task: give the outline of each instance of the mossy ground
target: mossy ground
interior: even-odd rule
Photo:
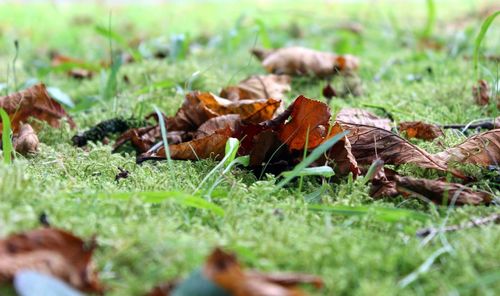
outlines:
[[[338,183],[323,185],[315,179],[307,179],[300,192],[295,184],[277,191],[275,176],[259,180],[243,169],[235,169],[218,188],[212,202],[224,209],[224,217],[208,211],[186,207],[170,200],[156,204],[144,202],[142,198],[116,199],[96,196],[103,193],[149,191],[178,191],[191,193],[216,163],[212,160],[146,163],[137,166],[134,154],[112,154],[109,145],[90,144],[88,149],[74,148],[69,141],[75,132],[66,127],[55,129],[47,127],[39,134],[43,143],[38,154],[27,158],[18,156],[14,165],[0,165],[0,236],[36,227],[39,213],[46,212],[52,224],[87,238],[96,233],[100,247],[94,257],[111,295],[140,295],[159,282],[185,275],[200,265],[209,251],[217,244],[235,252],[246,266],[263,270],[297,271],[318,274],[324,278],[327,287],[317,295],[495,295],[500,291],[500,230],[496,225],[448,233],[424,245],[414,232],[421,227],[460,223],[499,210],[494,206],[464,207],[451,209],[427,204],[419,200],[372,200],[362,180],[345,179]],[[332,100],[332,113],[345,106],[362,107],[377,105],[385,108],[398,120],[421,120],[433,123],[466,123],[479,118],[498,116],[494,106],[480,107],[473,103],[471,89],[476,79],[470,58],[481,18],[472,18],[465,27],[450,29],[450,24],[479,10],[475,1],[437,1],[437,22],[432,35],[446,44],[440,52],[418,47],[418,35],[426,21],[425,1],[384,1],[377,4],[295,1],[254,4],[250,2],[175,3],[154,7],[132,5],[108,7],[78,4],[0,5],[0,83],[13,82],[12,60],[14,56],[13,39],[21,42],[15,80],[20,84],[34,77],[69,94],[77,104],[99,94],[103,79],[97,74],[92,80],[76,81],[61,73],[42,74],[39,66],[48,63],[48,51],[54,50],[95,63],[109,56],[109,40],[95,33],[95,25],[109,26],[125,39],[162,37],[168,40],[174,34],[185,34],[186,38],[201,42],[201,47],[183,59],[150,60],[124,65],[118,72],[118,95],[84,110],[69,110],[80,130],[117,115],[136,116],[152,111],[153,104],[172,116],[180,105],[189,81],[197,71],[196,89],[217,92],[223,87],[264,70],[248,51],[254,44],[261,45],[266,34],[272,47],[296,44],[323,50],[354,53],[362,59],[360,73],[365,91],[362,97]],[[371,207],[375,212],[362,216],[343,216],[308,210],[307,195],[322,186],[326,189],[319,198],[325,204]],[[391,222],[377,218],[375,207],[411,209],[428,215],[426,222],[409,218]],[[288,97],[288,104],[299,94],[322,100],[321,91],[326,82],[297,78]],[[436,250],[449,245],[453,250],[438,257],[432,266],[406,287],[400,287],[397,282],[420,267]],[[448,130],[445,138],[431,143],[415,142],[429,151],[438,151],[465,139],[459,134]],[[483,47],[485,53],[499,53],[499,22],[491,28]],[[498,81],[498,63],[483,61],[480,73],[491,82]],[[348,21],[359,22],[364,26],[363,35],[357,36],[337,28]],[[406,175],[436,177],[436,173],[405,166],[400,168]],[[475,170],[481,188],[488,189],[492,184],[484,178],[486,172]],[[131,172],[129,178],[114,182],[119,166]],[[171,82],[179,87],[144,88],[163,81]],[[295,27],[301,29],[303,36],[297,39]],[[124,74],[130,79],[130,85],[123,81]],[[374,81],[374,76],[381,73],[380,81]],[[259,30],[257,19],[264,24]]]

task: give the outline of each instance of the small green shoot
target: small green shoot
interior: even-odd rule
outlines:
[[[162,113],[157,106],[153,106],[154,109],[158,117],[158,120],[160,127],[162,138],[163,143],[166,156],[169,166],[170,166],[172,162],[167,137],[167,129],[165,125],[165,121]]]
[[[11,136],[11,124],[10,119],[6,111],[2,108],[0,108],[0,114],[2,121],[2,146],[4,162],[5,164],[10,165],[12,162],[12,158],[13,148]]]
[[[273,48],[273,46],[268,32],[267,27],[264,22],[260,19],[256,19],[255,22],[257,26],[257,30],[259,35],[260,42],[261,40],[262,47],[268,49]]]
[[[500,10],[495,12],[486,18],[482,24],[480,31],[478,35],[475,40],[475,44],[473,56],[473,63],[475,75],[478,78],[479,53],[481,44],[490,26],[496,17],[500,14]]]
[[[331,177],[335,174],[333,169],[329,166],[322,166],[318,167],[313,167],[305,168],[298,172],[290,171],[283,172],[282,174],[284,177],[288,177],[293,175],[297,177],[314,176],[319,176],[327,178]]]
[[[277,184],[277,189],[282,188],[287,184],[294,178],[296,177],[306,168],[341,139],[349,133],[348,131],[345,131],[336,135],[322,144],[316,148],[305,158],[291,171],[289,173],[282,181]]]
[[[133,58],[134,60],[138,62],[142,60],[142,56],[138,50],[131,47],[129,45],[126,39],[119,34],[109,29],[99,25],[94,28],[96,32],[97,33],[102,36],[106,38],[114,41],[124,48]]]
[[[101,90],[101,99],[105,101],[111,99],[116,95],[117,91],[117,75],[122,63],[121,57],[119,55],[115,55],[111,67],[108,71],[106,76],[106,72],[101,72],[101,82],[105,82],[105,83]]]

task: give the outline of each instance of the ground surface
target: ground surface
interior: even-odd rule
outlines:
[[[327,287],[317,295],[495,295],[500,289],[500,228],[491,226],[450,233],[424,244],[415,234],[417,228],[458,223],[497,211],[496,206],[451,208],[430,205],[418,200],[372,200],[368,195],[368,187],[359,180],[345,179],[338,184],[324,185],[324,192],[316,200],[328,205],[364,206],[369,210],[367,215],[348,216],[308,210],[308,195],[322,186],[317,180],[308,179],[300,192],[295,184],[273,193],[276,179],[271,176],[259,181],[250,173],[236,168],[219,186],[212,202],[224,209],[222,217],[208,210],[189,208],[170,199],[155,205],[132,194],[138,191],[178,191],[191,193],[217,162],[209,160],[195,162],[175,161],[171,168],[164,162],[135,165],[135,155],[112,154],[109,145],[91,144],[87,150],[75,148],[69,143],[74,130],[45,128],[40,135],[42,145],[38,155],[28,158],[18,157],[14,165],[0,167],[0,236],[35,227],[40,213],[47,213],[52,224],[68,229],[83,237],[97,234],[100,247],[95,256],[98,267],[111,295],[139,295],[160,281],[187,274],[202,263],[204,257],[215,245],[221,245],[237,253],[245,265],[264,270],[298,271],[322,275]],[[155,104],[170,116],[176,112],[195,72],[200,71],[191,87],[216,93],[223,87],[264,70],[248,51],[254,44],[276,46],[298,44],[322,50],[353,53],[362,59],[360,75],[364,83],[365,94],[358,98],[334,99],[331,104],[332,113],[345,106],[383,105],[398,120],[423,120],[433,123],[466,123],[475,119],[497,116],[495,108],[475,106],[470,91],[475,80],[471,59],[474,38],[484,16],[476,17],[478,10],[492,1],[436,1],[438,19],[432,34],[446,45],[440,52],[419,47],[417,37],[425,25],[426,9],[424,1],[404,1],[342,4],[308,1],[303,3],[287,2],[267,3],[172,4],[155,7],[124,6],[111,8],[77,5],[0,5],[0,83],[14,84],[13,71],[7,69],[14,56],[13,40],[19,39],[20,48],[15,79],[21,85],[33,77],[68,93],[79,107],[69,111],[81,130],[109,117],[148,114]],[[167,41],[177,33],[202,45],[184,58],[143,61],[122,66],[118,73],[118,96],[85,109],[81,103],[99,94],[103,81],[98,74],[92,80],[76,81],[59,72],[43,73],[43,65],[48,63],[48,51],[53,50],[94,63],[109,56],[109,40],[96,32],[95,25],[112,28],[125,40],[163,38]],[[294,82],[288,103],[300,94],[321,100],[322,81],[299,79]],[[405,218],[389,221],[377,212],[379,207],[414,210],[426,215],[426,219]],[[399,281],[416,270],[442,247],[451,247],[404,288]],[[498,54],[500,48],[498,20],[483,46],[485,54]],[[482,61],[481,74],[490,81],[498,78],[498,64]],[[349,22],[360,23],[365,28],[360,38],[338,27]],[[463,135],[448,131],[441,141],[446,147],[462,141]],[[436,177],[435,173],[405,166],[406,175]],[[118,166],[130,171],[129,178],[114,182]],[[441,151],[440,143],[415,142],[429,151]],[[112,192],[131,192],[129,198],[117,199],[107,197]],[[487,190],[492,185],[484,181],[477,186]],[[123,82],[123,75],[129,76],[130,84]],[[123,47],[114,41],[112,45],[115,49]],[[487,173],[476,171],[480,178]]]

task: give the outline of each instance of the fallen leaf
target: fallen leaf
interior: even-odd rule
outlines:
[[[387,164],[392,164],[397,165],[411,163],[424,168],[428,168],[443,171],[447,171],[447,166],[445,161],[428,153],[424,150],[414,145],[397,135],[387,130],[371,126],[356,124],[340,122],[342,127],[351,132],[347,135],[352,147],[352,153],[359,164],[364,165],[369,165],[374,161],[379,158]]]
[[[494,130],[487,131],[471,137],[467,139],[462,143],[437,154],[435,157],[446,163],[454,162],[459,163],[468,163],[475,164],[480,166],[497,165],[500,163],[500,129],[492,129]]]
[[[67,72],[68,76],[77,79],[89,79],[93,77],[93,72],[88,69],[85,69],[86,63],[82,60],[67,56],[61,54],[57,52],[51,52],[50,54],[52,67],[59,67],[65,65],[71,67]]]
[[[9,115],[11,121],[13,133],[17,133],[20,127],[22,122],[26,122],[28,118],[33,117],[43,121],[45,121],[54,127],[59,127],[61,118],[66,118],[73,129],[76,126],[72,119],[60,104],[50,97],[46,89],[44,84],[38,84],[19,92],[2,97],[0,97],[0,107],[4,109]]]
[[[405,132],[407,138],[415,138],[430,141],[434,140],[434,139],[444,135],[443,131],[439,127],[435,125],[426,123],[419,121],[410,121],[406,122],[399,122],[399,132]]]
[[[23,155],[31,154],[36,153],[39,144],[39,140],[31,125],[27,124],[22,124],[18,134],[13,138],[13,144],[14,150]]]
[[[337,171],[341,176],[345,176],[350,172],[352,173],[354,178],[360,175],[361,173],[356,159],[352,153],[352,147],[349,140],[347,136],[345,136],[337,142],[333,147],[329,149],[327,153],[327,157],[330,161],[329,160],[329,165],[335,167]],[[341,133],[345,131],[344,130],[339,123],[335,123],[331,128],[329,138]]]
[[[81,239],[66,231],[53,228],[42,228],[18,234],[14,234],[0,241],[0,283],[11,282],[16,274],[23,270],[30,270],[54,276],[66,282],[72,286],[82,291],[89,292],[96,292],[101,293],[103,289],[99,281],[97,273],[94,269],[91,260],[92,254],[95,247],[95,243],[87,244]]]
[[[232,133],[231,128],[227,127],[226,128],[219,130],[208,136],[179,144],[169,145],[170,155],[172,159],[185,160],[196,160],[210,158],[221,159],[224,155],[226,142],[231,137]],[[157,159],[166,159],[165,148],[162,145],[158,150],[141,154],[138,158],[137,162],[142,162],[146,160]]]
[[[161,140],[161,134],[160,125],[155,125],[157,126],[152,126],[136,128],[131,129],[125,132],[118,138],[113,146],[113,152],[117,152],[119,148],[127,142],[130,141],[137,151],[141,153],[148,151],[153,145],[157,143],[160,138]],[[169,131],[167,134],[167,142],[170,144],[178,144],[192,138],[190,134],[182,131]]]
[[[192,92],[186,95],[186,99],[181,107],[174,117],[167,119],[167,130],[194,131],[203,123],[210,119],[221,115],[238,114],[243,118],[254,116],[252,120],[260,122],[272,118],[281,104],[281,100],[276,100],[272,98],[266,99],[232,101],[218,97],[210,93]]]
[[[393,197],[401,194],[406,197],[417,194],[432,201],[437,204],[448,204],[453,203],[457,205],[470,205],[489,204],[492,200],[492,195],[486,192],[475,191],[461,184],[445,182],[446,181],[424,179],[401,176],[394,171],[383,167],[384,163],[378,160],[374,175],[371,179],[372,184],[370,190],[370,195],[375,198],[388,197]]]
[[[198,129],[195,134],[195,138],[199,139],[210,135],[214,133],[218,130],[228,127],[234,132],[242,122],[240,115],[236,114],[230,114],[228,115],[224,115],[220,116],[210,119],[201,125]]]
[[[322,95],[326,98],[328,102],[334,97],[336,97],[338,96],[336,91],[335,90],[331,85],[330,83],[326,83],[328,84],[323,88],[322,93]]]
[[[314,148],[323,142],[328,135],[330,126],[329,121],[331,116],[329,107],[325,104],[319,101],[309,99],[303,96],[299,96],[293,103],[291,107],[292,111],[290,116],[291,118],[279,131],[279,138],[282,142],[287,144],[290,150],[301,150]]]
[[[351,55],[338,55],[331,53],[318,51],[301,47],[289,47],[268,51],[253,48],[252,52],[257,58],[261,60],[264,67],[268,72],[277,74],[300,75],[310,75],[322,78],[332,76],[336,74],[340,71],[351,70],[356,70],[359,65],[359,59]]]
[[[398,192],[405,192],[410,194],[415,193],[419,194],[429,199],[438,204],[442,204],[444,203],[449,204],[453,202],[457,205],[470,205],[489,204],[492,200],[492,195],[486,192],[475,191],[461,184],[456,183],[452,183],[436,180],[421,179],[409,177],[405,177],[396,175],[394,178]]]
[[[227,87],[220,92],[220,97],[228,99],[232,101],[245,100],[269,99],[270,98],[282,100],[286,99],[285,94],[291,90],[290,84],[291,82],[291,77],[286,75],[254,75],[240,82],[235,86],[231,86]]]
[[[342,108],[337,114],[336,121],[339,122],[354,124],[371,126],[379,128],[390,131],[392,124],[391,120],[386,118],[382,118],[368,111],[362,109],[354,108]]]
[[[266,274],[255,271],[246,271],[240,264],[234,255],[226,252],[219,248],[216,248],[207,259],[202,269],[194,272],[185,281],[181,282],[176,285],[172,282],[154,289],[156,294],[150,293],[149,295],[161,296],[162,295],[202,295],[215,295],[228,296],[226,295],[239,296],[303,296],[308,295],[297,287],[299,284],[311,284],[320,289],[323,285],[323,281],[320,277],[304,274],[294,274],[276,273]]]

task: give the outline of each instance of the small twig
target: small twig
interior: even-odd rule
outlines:
[[[431,227],[418,230],[416,234],[420,237],[426,237],[432,234],[439,232],[448,232],[457,231],[461,230],[475,227],[479,227],[483,225],[486,225],[491,223],[500,224],[500,212],[492,215],[484,217],[477,218],[470,221],[464,224],[454,225],[447,226],[442,228],[437,228]]]

